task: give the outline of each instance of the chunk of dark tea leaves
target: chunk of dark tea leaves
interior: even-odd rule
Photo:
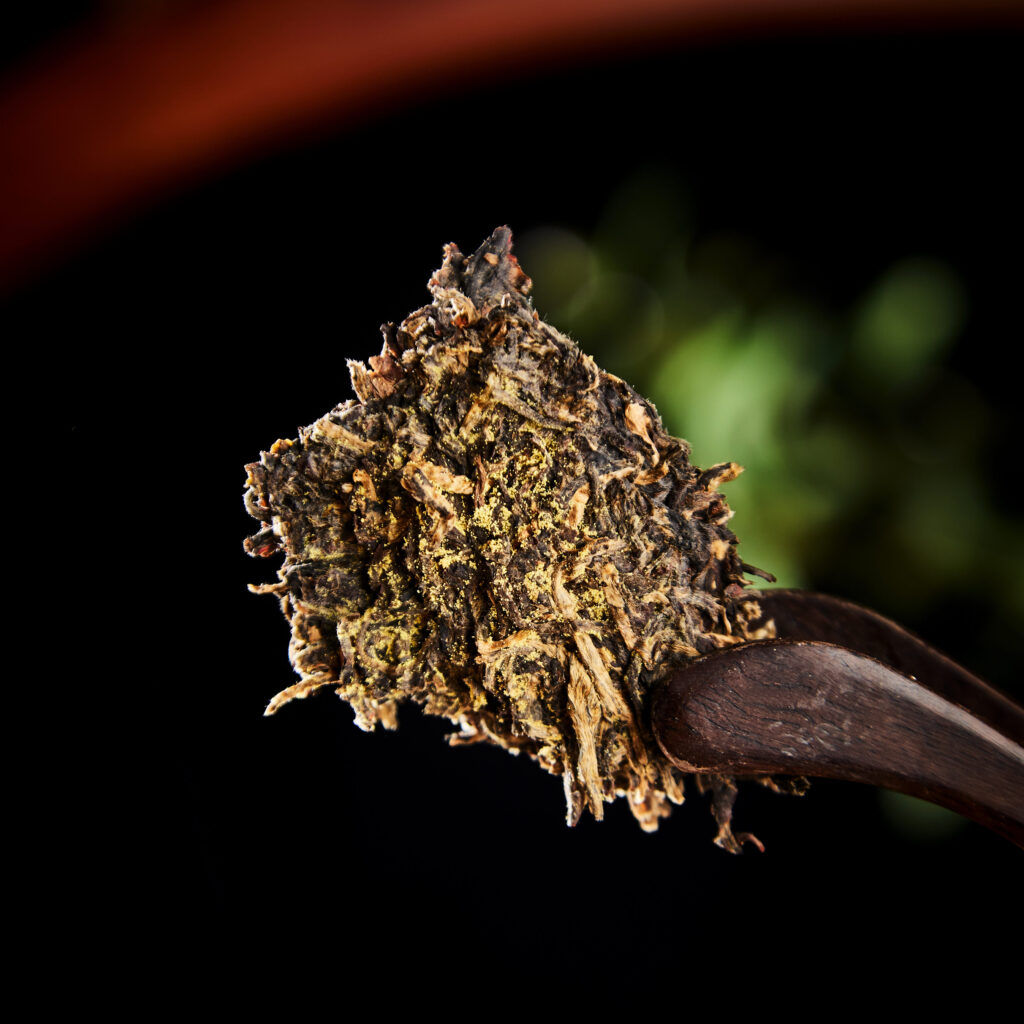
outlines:
[[[356,395],[249,465],[245,505],[262,526],[244,545],[252,556],[285,555],[277,583],[251,588],[276,595],[291,626],[290,658],[301,680],[273,698],[266,713],[328,688],[350,704],[361,729],[396,728],[398,704],[408,699],[458,725],[452,743],[487,741],[529,756],[564,782],[570,824],[587,809],[600,820],[605,804],[622,795],[642,827],[651,831],[683,796],[683,775],[662,755],[649,729],[647,695],[681,660],[769,633],[753,629],[761,614],[754,595],[748,595],[721,487],[741,470],[731,462],[702,471],[691,465],[689,444],[667,434],[654,407],[620,379],[604,371],[570,339],[539,319],[528,298],[531,283],[511,251],[511,231],[500,227],[468,259],[452,244],[428,286],[433,301],[396,325],[386,324],[381,354],[348,365]],[[697,785],[712,789],[720,846],[739,848],[729,826],[735,787],[728,777],[703,777]]]

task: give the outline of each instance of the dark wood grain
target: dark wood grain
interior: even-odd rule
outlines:
[[[777,637],[789,640],[819,641],[839,645],[872,657],[908,676],[1012,738],[1019,744],[1024,744],[1024,708],[898,624],[871,610],[842,599],[810,591],[780,588],[763,591],[759,599],[765,620],[774,620]]]
[[[785,774],[839,778],[883,786],[951,808],[1024,846],[1024,747],[965,709],[872,657],[839,646],[818,642],[776,640],[755,642],[687,663],[654,697],[651,722],[665,756],[686,771],[744,774]]]

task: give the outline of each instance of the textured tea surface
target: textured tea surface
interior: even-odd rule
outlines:
[[[286,555],[278,583],[253,589],[277,595],[292,629],[290,656],[301,680],[273,699],[268,714],[290,700],[330,687],[352,705],[360,728],[396,727],[398,703],[408,698],[460,726],[452,742],[487,740],[532,757],[564,781],[571,824],[587,809],[601,819],[604,803],[624,795],[643,828],[652,829],[683,796],[683,776],[662,756],[648,728],[647,695],[678,661],[753,637],[759,610],[745,583],[720,485],[740,472],[731,462],[702,471],[691,465],[688,444],[667,434],[653,406],[537,316],[527,298],[530,284],[511,252],[511,233],[501,227],[468,259],[452,244],[429,286],[434,301],[397,325],[385,325],[382,354],[349,366],[356,395],[290,439],[279,441],[248,469],[247,507],[263,526],[245,545],[253,556]],[[713,777],[699,783],[713,790],[720,845],[737,848],[729,824],[734,787],[729,779]]]

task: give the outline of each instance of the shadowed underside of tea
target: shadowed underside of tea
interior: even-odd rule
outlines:
[[[747,586],[720,486],[741,470],[731,462],[702,471],[691,464],[688,444],[666,433],[655,408],[624,382],[601,369],[573,341],[539,319],[528,298],[531,283],[511,251],[511,231],[500,227],[468,259],[452,244],[428,285],[433,302],[385,328],[381,354],[348,365],[357,399],[346,401],[248,466],[246,506],[262,527],[245,545],[252,556],[285,555],[278,582],[251,589],[276,595],[292,630],[290,657],[301,680],[274,697],[266,713],[323,689],[332,689],[352,706],[360,728],[396,727],[398,703],[408,699],[457,724],[452,743],[487,741],[530,756],[564,781],[570,824],[587,808],[600,820],[605,803],[624,796],[643,829],[652,830],[683,796],[683,775],[661,752],[651,733],[648,695],[682,661],[774,632]],[[720,846],[739,848],[729,826],[735,786],[726,775],[696,776],[698,788],[711,790]]]

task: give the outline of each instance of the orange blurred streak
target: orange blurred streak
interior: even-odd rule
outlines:
[[[702,35],[768,29],[1020,24],[1020,5],[993,0],[513,0],[226,0],[82,36],[20,72],[0,98],[0,287],[26,279],[99,224],[175,182],[273,142],[328,117],[339,121],[427,91],[496,79],[526,64],[551,64],[594,51],[617,51]]]

